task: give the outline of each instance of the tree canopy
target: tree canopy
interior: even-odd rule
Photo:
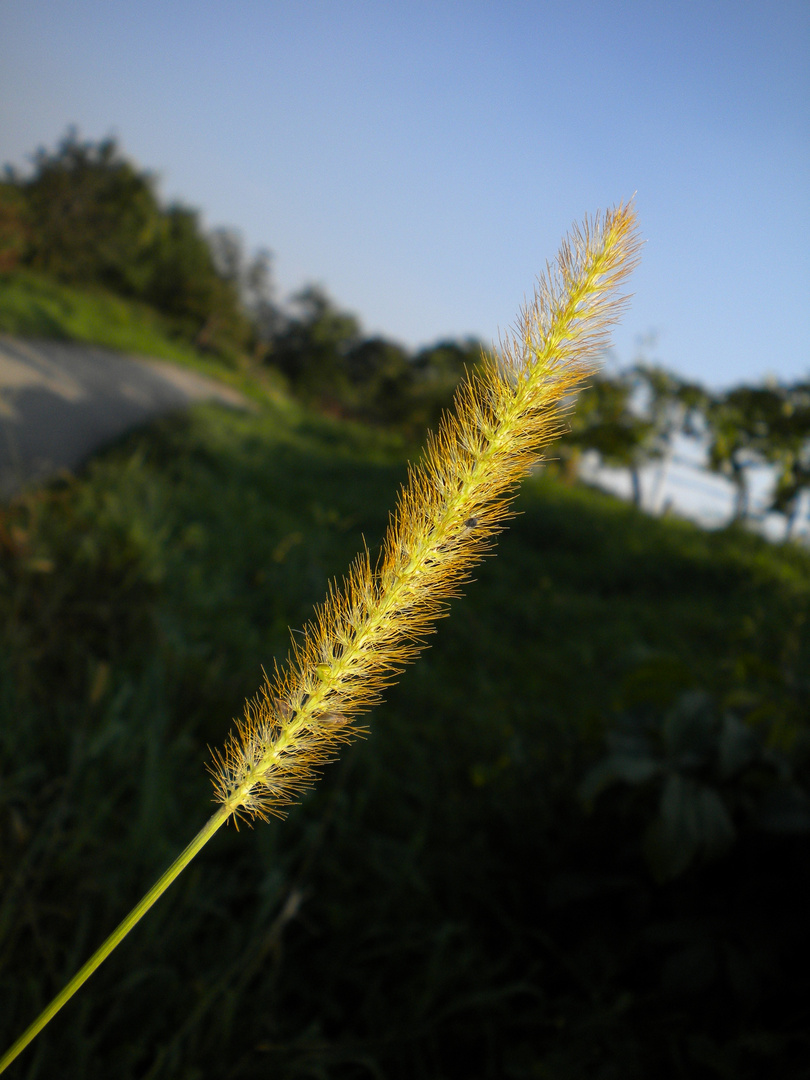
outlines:
[[[480,361],[482,346],[477,340],[443,340],[414,352],[382,336],[365,334],[358,316],[342,309],[321,285],[307,284],[284,305],[277,301],[270,251],[262,249],[249,256],[239,232],[229,228],[205,229],[198,211],[178,202],[162,204],[155,175],[133,164],[112,138],[87,143],[71,128],[55,150],[38,149],[25,176],[9,166],[0,187],[0,275],[28,269],[71,285],[103,289],[150,304],[166,318],[176,336],[232,362],[251,357],[282,372],[295,394],[316,408],[399,429],[407,438],[420,439],[450,404],[457,382]],[[770,509],[784,515],[788,537],[795,526],[804,492],[810,489],[810,384],[741,386],[714,395],[643,359],[625,371],[595,375],[572,417],[572,430],[557,450],[572,476],[584,451],[594,451],[603,464],[629,470],[635,503],[642,505],[641,468],[650,461],[660,460],[659,489],[679,435],[700,439],[707,445],[707,466],[730,480],[736,491],[733,518],[742,522],[748,515],[750,471],[767,466],[775,473]]]
[[[53,153],[41,148],[33,157],[33,173],[25,177],[9,168],[0,201],[0,270],[27,267],[69,284],[104,287],[116,293],[146,301],[175,321],[178,332],[201,347],[226,354],[245,347],[251,335],[251,325],[242,308],[238,288],[219,272],[197,212],[176,203],[164,208],[158,198],[154,176],[137,168],[122,153],[113,137],[96,144],[82,141],[72,128]]]

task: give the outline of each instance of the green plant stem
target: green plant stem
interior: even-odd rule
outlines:
[[[0,1074],[6,1069],[79,989],[148,911],[232,814],[223,806],[214,814],[191,842],[93,955],[10,1048],[0,1060]]]

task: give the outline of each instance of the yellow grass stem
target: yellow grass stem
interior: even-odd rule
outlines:
[[[29,1044],[79,989],[162,895],[208,841],[228,819],[231,815],[222,807],[209,820],[197,835],[107,939],[38,1017],[0,1059],[0,1074],[4,1071]]]
[[[264,684],[211,766],[219,809],[180,856],[57,997],[0,1060],[2,1073],[91,975],[226,821],[281,814],[317,776],[318,768],[333,757],[338,747],[358,732],[357,718],[379,701],[383,690],[421,650],[437,619],[447,613],[447,604],[504,526],[518,482],[540,458],[540,451],[559,437],[575,393],[594,369],[625,301],[617,290],[637,262],[640,245],[632,206],[624,204],[574,229],[511,332],[458,389],[454,413],[444,417],[436,435],[429,438],[422,462],[411,470],[390,522],[380,558],[373,568],[367,551],[358,556],[341,588],[333,585],[300,642],[295,637],[287,666]]]

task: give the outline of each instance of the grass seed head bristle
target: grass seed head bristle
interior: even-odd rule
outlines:
[[[373,568],[367,551],[358,556],[340,588],[333,586],[301,638],[293,638],[288,664],[252,700],[211,768],[218,799],[235,819],[279,815],[308,787],[341,745],[359,733],[356,720],[380,700],[382,692],[417,654],[476,563],[488,551],[508,516],[516,485],[565,429],[565,416],[608,343],[608,333],[627,300],[616,291],[637,263],[640,248],[632,205],[622,205],[575,228],[563,243],[555,264],[538,283],[532,303],[524,305],[515,327],[457,389],[453,413],[445,414],[435,435],[429,435],[420,466],[411,468],[392,515],[378,564]]]

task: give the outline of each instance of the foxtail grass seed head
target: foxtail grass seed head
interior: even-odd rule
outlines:
[[[445,416],[436,434],[429,436],[421,464],[411,468],[390,520],[380,556],[373,566],[368,551],[359,554],[341,586],[333,585],[301,638],[294,637],[286,666],[266,680],[210,767],[220,807],[150,890],[0,1060],[2,1074],[80,988],[225,823],[282,814],[316,778],[319,768],[359,731],[358,718],[380,700],[383,691],[423,647],[436,622],[504,526],[518,482],[541,457],[542,450],[560,436],[576,392],[593,371],[626,299],[617,291],[638,260],[640,246],[632,206],[624,204],[573,229],[515,326],[458,389],[453,413]]]
[[[560,437],[575,394],[595,370],[626,300],[617,290],[638,261],[640,246],[632,205],[624,204],[573,229],[510,332],[457,389],[453,413],[445,415],[436,434],[430,434],[421,464],[411,468],[391,518],[379,559],[372,565],[368,552],[360,553],[340,587],[333,585],[301,638],[294,638],[285,669],[276,671],[251,702],[211,767],[217,800],[234,820],[283,814],[343,744],[358,733],[357,719],[379,701],[383,691],[421,650],[435,623],[504,526],[518,483],[541,458],[542,450]]]

